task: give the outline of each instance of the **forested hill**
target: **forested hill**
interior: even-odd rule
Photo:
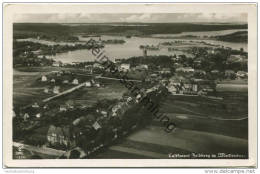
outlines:
[[[247,29],[247,24],[210,24],[204,23],[206,24],[182,23],[149,23],[143,24],[145,23],[133,24],[131,25],[123,23],[119,25],[109,24],[73,24],[75,25],[62,24],[48,23],[50,24],[40,23],[14,23],[14,33],[16,34],[22,32],[40,33],[60,35],[64,35],[77,33],[96,34],[114,34],[133,35],[137,35],[142,36],[140,35],[161,34],[174,34],[183,32],[206,31],[215,31],[233,29]]]
[[[218,36],[214,37],[218,40],[229,42],[247,42],[248,40],[248,31],[240,31],[230,34],[226,35]]]

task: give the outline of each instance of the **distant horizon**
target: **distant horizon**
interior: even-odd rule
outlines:
[[[94,13],[89,14],[87,13],[55,13],[47,14],[49,13],[35,14],[31,14],[25,13],[27,14],[18,14],[14,15],[14,22],[17,23],[62,23],[66,24],[71,23],[71,24],[96,23],[221,23],[219,24],[228,23],[247,23],[247,17],[248,17],[246,13],[224,13],[226,14],[220,13],[134,13],[130,14],[124,13],[100,13],[102,14]]]
[[[244,25],[248,23],[244,22],[83,22],[85,23],[81,22],[82,23],[69,22],[65,23],[67,22],[15,22],[13,23],[20,24],[233,24]]]

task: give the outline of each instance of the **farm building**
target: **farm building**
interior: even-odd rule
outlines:
[[[120,66],[120,70],[126,72],[130,70],[130,64],[121,64]]]
[[[60,87],[58,86],[54,86],[53,91],[54,94],[59,94],[60,92]]]
[[[64,84],[68,84],[70,82],[67,80],[63,80],[62,84],[63,83]]]
[[[49,89],[47,88],[45,88],[44,91],[44,93],[49,93]]]
[[[72,84],[76,85],[80,84],[79,83],[78,79],[74,79],[72,82]]]
[[[86,83],[86,87],[91,87],[92,86],[91,82],[87,81]]]
[[[37,102],[36,102],[31,106],[34,108],[39,108],[39,106]]]
[[[42,83],[43,82],[46,82],[47,80],[47,78],[44,74],[41,78]]]
[[[65,105],[61,105],[60,108],[61,113],[62,112],[67,111],[67,106]]]

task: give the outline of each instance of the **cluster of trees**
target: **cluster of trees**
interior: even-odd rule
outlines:
[[[13,65],[14,67],[23,66],[49,66],[53,64],[54,60],[46,58],[47,57],[44,57],[40,59],[36,57],[29,57],[31,58],[23,57],[14,57],[13,61]]]
[[[247,53],[242,50],[239,51],[230,49],[220,48],[214,50],[214,53],[209,53],[207,52],[208,48],[192,48],[192,51],[191,51],[194,56],[194,58],[185,60],[183,59],[181,60],[186,62],[189,66],[200,69],[204,70],[207,72],[209,72],[213,70],[220,70],[218,71],[223,72],[226,70],[242,71],[246,71],[247,73],[247,63],[246,61],[238,62],[229,62],[228,64],[228,58],[232,55],[237,55],[246,56],[247,58]],[[196,60],[200,60],[202,62],[198,65],[196,65],[195,62]]]
[[[145,64],[149,66],[149,68],[153,69],[157,69],[157,66],[160,66],[166,68],[171,68],[172,63],[171,56],[164,55],[160,55],[158,56],[148,56],[144,58],[143,56],[136,57],[132,57],[127,59],[122,59],[121,63],[126,63],[130,64],[131,67],[133,67],[137,66],[141,64]]]

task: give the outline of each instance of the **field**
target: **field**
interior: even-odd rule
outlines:
[[[186,158],[192,158],[192,153],[209,154],[216,154],[221,153],[239,155],[239,158],[248,158],[248,120],[245,114],[241,120],[242,115],[233,115],[233,112],[223,114],[225,110],[214,112],[199,106],[199,103],[203,101],[209,104],[219,104],[219,101],[196,97],[169,96],[161,103],[160,112],[165,113],[171,121],[175,123],[177,127],[174,131],[167,133],[164,131],[165,127],[161,121],[157,119],[153,120],[152,124],[142,129],[137,131],[132,134],[93,158],[131,158],[142,159],[155,158],[168,159],[170,154],[176,154],[189,155],[191,156]],[[244,106],[246,111],[248,109]]]
[[[104,85],[104,87],[98,87],[100,88],[94,87],[84,87],[70,94],[63,97],[57,99],[55,102],[62,104],[67,101],[69,100],[73,100],[75,104],[85,105],[86,106],[90,106],[95,103],[99,100],[108,99],[120,99],[123,93],[127,91],[127,87],[126,89],[119,81],[100,80],[101,85]]]
[[[95,156],[94,158],[155,158],[168,159],[170,153],[175,154],[189,154],[193,153],[212,154],[222,153],[231,154],[237,154],[238,151],[242,158],[247,158],[247,146],[248,142],[244,139],[231,137],[217,134],[199,131],[190,130],[178,128],[174,132],[168,133],[164,132],[163,127],[153,126],[148,127],[136,132],[129,136],[121,142],[112,146],[108,148],[108,150]]]
[[[15,107],[24,106],[38,101],[49,97],[55,94],[46,94],[43,92],[46,87],[50,87],[52,85],[47,82],[40,82],[39,80],[42,74],[47,74],[46,70],[47,71],[62,70],[57,68],[47,67],[49,68],[39,68],[40,72],[36,72],[32,69],[28,69],[27,72],[18,71],[14,71],[14,92],[13,99]],[[87,105],[91,105],[99,100],[108,99],[117,99],[121,98],[122,94],[128,90],[120,82],[115,80],[99,79],[101,87],[84,87],[72,93],[62,97],[56,99],[55,101],[61,104],[69,100],[73,100],[75,104],[79,104],[89,106]],[[73,78],[77,78],[80,83],[90,80],[93,77],[89,76],[73,75]],[[61,91],[63,91],[73,87],[72,85],[61,85]],[[59,77],[55,77],[52,75],[48,75],[48,80],[52,77],[57,79]],[[64,76],[59,78],[66,78]],[[72,71],[76,69],[70,69]]]
[[[30,85],[33,84],[41,75],[41,73],[39,72],[22,72],[14,71],[13,80],[13,103],[14,107],[16,107],[23,106],[48,97],[50,95],[43,93],[44,88],[43,86],[33,87]]]

